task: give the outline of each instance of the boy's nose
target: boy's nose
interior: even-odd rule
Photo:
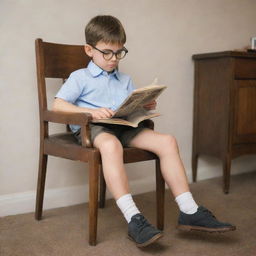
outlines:
[[[114,53],[111,59],[112,60],[117,60],[117,58],[115,54]]]

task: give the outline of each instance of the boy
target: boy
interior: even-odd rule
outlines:
[[[123,162],[123,146],[135,147],[154,152],[159,156],[163,177],[174,196],[180,210],[178,222],[178,228],[184,230],[196,230],[214,232],[222,232],[235,230],[235,226],[220,222],[205,208],[196,204],[189,189],[184,167],[180,158],[177,144],[175,138],[146,128],[142,124],[137,128],[116,125],[91,124],[91,137],[94,147],[99,149],[102,157],[103,171],[107,186],[128,223],[128,236],[140,247],[147,246],[161,237],[163,233],[150,224],[139,211],[134,202],[130,193],[128,182]],[[53,106],[53,111],[86,112],[91,114],[93,119],[110,118],[118,107],[134,89],[131,78],[117,70],[120,59],[124,58],[128,51],[124,46],[127,38],[123,27],[119,20],[111,16],[95,16],[88,24],[85,29],[86,44],[85,53],[93,59],[86,68],[73,72],[64,84],[56,96]],[[71,129],[78,140],[81,140],[79,126],[72,125]],[[147,109],[155,109],[157,103],[154,101],[143,107]]]

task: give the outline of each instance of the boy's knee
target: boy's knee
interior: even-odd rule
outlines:
[[[111,153],[116,154],[114,153],[122,152],[123,150],[123,148],[120,142],[116,137],[112,136],[108,138],[106,138],[102,141],[100,146],[99,149],[101,152],[102,153]]]
[[[178,147],[176,139],[174,136],[166,134],[163,134],[162,137],[161,148],[163,148],[165,150],[170,149],[168,150],[174,151],[178,151]]]

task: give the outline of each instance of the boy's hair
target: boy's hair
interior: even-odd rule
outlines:
[[[91,19],[89,23],[86,25],[85,30],[85,35],[86,43],[91,45],[94,46],[100,41],[102,41],[107,44],[110,43],[125,44],[126,40],[126,36],[125,31],[120,21],[116,18],[112,16],[108,15],[100,15]]]

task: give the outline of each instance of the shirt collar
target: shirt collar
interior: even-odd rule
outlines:
[[[118,70],[116,68],[112,74],[120,81],[120,74]]]
[[[91,60],[88,65],[88,67],[87,67],[90,72],[94,78],[95,77],[96,77],[104,73],[108,73],[102,69],[98,66]],[[120,75],[117,69],[115,69],[110,75],[114,76],[115,77],[119,80],[120,80]]]

